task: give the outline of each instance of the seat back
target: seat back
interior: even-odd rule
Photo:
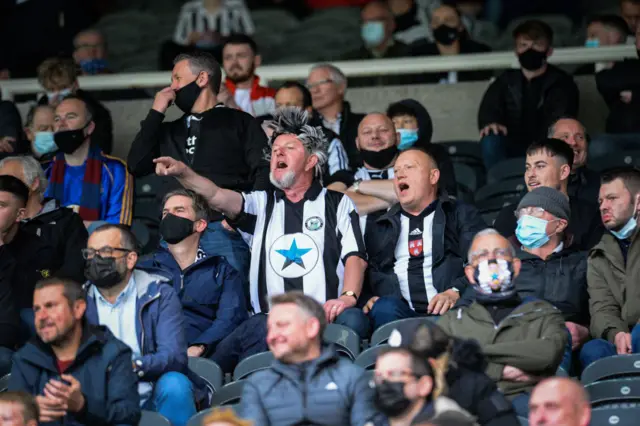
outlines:
[[[638,378],[625,378],[619,379],[598,381],[594,383],[588,384],[585,388],[589,394],[592,407],[612,404],[629,403],[640,403],[640,377]]]
[[[166,418],[160,414],[152,411],[142,410],[140,422],[139,421],[138,426],[171,426],[171,422]]]
[[[379,345],[370,347],[370,348],[362,352],[355,360],[355,364],[367,370],[373,369],[375,365],[378,353],[383,349],[390,346],[387,344],[381,344]]]
[[[610,425],[615,426],[634,426],[638,425],[638,419],[640,419],[640,407],[633,405],[621,404],[618,404],[607,407],[601,407],[592,409],[590,426],[606,426]]]
[[[458,194],[458,198],[471,203],[473,203],[474,193],[477,189],[477,178],[476,173],[469,165],[462,163],[453,163],[455,177]]]
[[[519,178],[522,180],[525,172],[526,158],[521,157],[504,160],[498,163],[490,168],[487,173],[487,183],[488,185],[507,180],[511,180],[515,178]]]
[[[511,179],[487,185],[477,190],[475,194],[475,200],[478,204],[481,201],[497,199],[506,202],[510,201],[515,202],[526,190],[526,186],[522,177],[519,178]]]
[[[353,330],[344,326],[336,324],[328,324],[323,335],[323,340],[327,343],[331,343],[336,345],[338,353],[354,361],[360,353],[360,339],[357,333]]]
[[[274,360],[274,355],[270,352],[262,352],[248,357],[239,362],[234,370],[233,375],[233,380],[241,380],[246,378],[255,372],[265,369],[270,367]]]
[[[382,326],[377,329],[373,334],[370,341],[370,344],[372,347],[377,345],[386,344],[393,330],[397,328],[400,324],[414,322],[436,322],[439,317],[432,316],[432,317],[426,317],[409,318],[393,321]]]
[[[518,416],[518,419],[520,426],[528,426],[529,424],[528,420],[527,418]]]
[[[5,392],[8,390],[8,386],[11,375],[10,373],[0,378],[0,394],[1,392]]]
[[[220,388],[213,396],[211,403],[212,407],[225,406],[232,405],[240,403],[243,388],[245,381],[243,380],[239,380],[227,384]]]
[[[593,159],[589,158],[589,164],[593,166],[594,170],[602,173],[609,170],[624,167],[633,167],[640,168],[640,141],[638,141],[638,146],[639,150],[635,150],[611,152],[605,156],[600,156]]]
[[[634,354],[630,355],[617,355],[601,359],[590,364],[582,373],[581,380],[585,386],[601,380],[640,376],[640,354]]]
[[[223,386],[224,378],[224,373],[219,365],[213,361],[205,358],[193,357],[189,357],[188,362],[189,369],[204,380],[212,393],[216,392]]]

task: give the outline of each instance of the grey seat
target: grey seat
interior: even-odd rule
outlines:
[[[638,145],[639,150],[613,152],[606,155],[594,158],[589,160],[595,170],[601,173],[613,169],[623,167],[633,167],[640,168],[640,142],[639,140]]]
[[[627,403],[640,403],[640,377],[636,378],[627,378],[597,381],[586,386],[585,389],[589,394],[592,407],[614,404]]]
[[[142,410],[142,415],[138,426],[171,426],[171,422],[160,414],[152,411]]]
[[[224,374],[220,366],[213,361],[206,358],[193,357],[189,357],[188,362],[189,369],[204,380],[212,393],[216,392],[223,386],[224,378]]]
[[[622,404],[618,404],[607,407],[601,407],[592,409],[590,426],[605,426],[609,425],[622,426],[637,426],[640,418],[640,407],[636,405]]]
[[[213,396],[211,403],[212,407],[226,406],[233,405],[240,403],[242,392],[245,382],[244,380],[240,380],[229,383],[225,385],[216,392]]]
[[[337,346],[338,353],[352,360],[352,361],[356,359],[360,353],[360,339],[357,333],[353,330],[344,326],[336,324],[328,324],[323,335],[323,340],[327,343],[331,343]]]
[[[393,330],[397,328],[400,324],[414,322],[436,322],[439,317],[434,316],[430,317],[425,317],[409,318],[393,321],[382,326],[377,329],[373,334],[371,338],[370,344],[372,347],[377,345],[386,344]]]
[[[517,178],[487,185],[477,190],[475,194],[475,201],[478,202],[488,200],[500,200],[505,203],[510,202],[516,202],[521,195],[526,191],[526,187],[522,178]]]
[[[526,159],[523,157],[518,157],[505,160],[498,163],[490,168],[487,173],[487,184],[492,184],[511,179],[518,178],[523,179],[525,171]]]
[[[390,346],[387,344],[380,344],[382,345],[373,346],[366,350],[361,353],[355,360],[355,364],[367,370],[373,369],[375,365],[378,353],[382,350]]]
[[[585,386],[601,380],[613,379],[627,377],[640,377],[640,354],[634,354],[630,355],[617,355],[601,359],[590,364],[582,373],[581,380]]]
[[[241,380],[246,378],[255,372],[268,368],[272,365],[274,358],[273,354],[270,352],[262,352],[248,357],[239,362],[234,370],[233,375],[233,380]]]
[[[12,374],[6,374],[6,375],[0,378],[0,394],[1,392],[5,392],[8,390],[8,386],[11,375]]]

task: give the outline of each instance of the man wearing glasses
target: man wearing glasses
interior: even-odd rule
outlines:
[[[524,267],[510,243],[495,230],[490,228],[478,233],[474,238],[468,254],[468,263],[465,267],[465,275],[475,290],[476,300],[468,306],[448,312],[437,322],[449,336],[465,339],[476,339],[488,360],[486,374],[497,382],[498,387],[512,403],[517,415],[527,417],[529,395],[536,383],[545,377],[553,376],[562,359],[567,336],[565,325],[560,311],[548,302],[535,298],[524,298],[517,291]]]
[[[131,348],[133,355],[133,367],[140,380],[138,387],[141,408],[159,412],[170,420],[173,425],[183,426],[196,413],[192,383],[183,373],[187,372],[187,344],[184,332],[185,327],[180,302],[172,286],[163,284],[166,279],[135,268],[138,260],[135,237],[125,226],[106,224],[97,228],[90,236],[87,249],[82,251],[86,261],[85,275],[88,281],[86,317],[89,323],[107,326],[115,336]]]

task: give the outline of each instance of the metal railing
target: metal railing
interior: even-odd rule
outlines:
[[[501,52],[447,56],[413,57],[390,59],[364,60],[331,62],[342,70],[347,77],[382,75],[425,73],[490,69],[505,69],[519,66],[514,52]],[[79,78],[79,85],[85,90],[115,90],[119,89],[164,87],[170,84],[170,71],[113,74],[97,76],[83,76]],[[556,64],[578,64],[615,61],[625,58],[638,58],[634,45],[620,45],[595,48],[574,47],[570,48],[557,48],[548,62]],[[258,72],[263,82],[271,80],[298,80],[306,78],[313,63],[303,64],[271,65],[259,67]],[[13,99],[16,95],[38,93],[44,91],[36,79],[14,79],[0,82],[0,86],[4,99]]]

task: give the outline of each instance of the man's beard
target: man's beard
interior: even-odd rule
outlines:
[[[278,180],[275,176],[273,172],[269,173],[270,182],[277,188],[282,190],[290,188],[294,184],[296,176],[294,171],[287,171],[281,179]]]
[[[254,74],[255,68],[256,67],[252,65],[246,73],[237,74],[231,75],[232,74],[227,74],[227,78],[235,84],[243,83],[246,82],[252,78]],[[242,72],[242,69],[238,67],[234,67],[233,70],[238,69]]]
[[[55,347],[63,347],[69,340],[76,324],[72,322],[67,328],[57,329],[57,333],[55,337],[48,341],[41,339],[45,343]]]

